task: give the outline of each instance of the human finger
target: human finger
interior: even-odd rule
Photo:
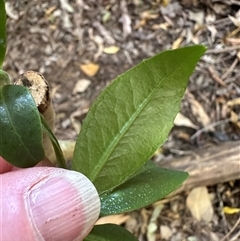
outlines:
[[[1,212],[0,225],[0,231],[2,240],[9,241],[64,241],[82,240],[91,229],[99,215],[100,209],[100,202],[98,194],[92,183],[82,174],[74,171],[51,167],[32,167],[34,168],[21,169],[14,171],[5,173],[0,175],[0,182],[1,186],[0,193]]]

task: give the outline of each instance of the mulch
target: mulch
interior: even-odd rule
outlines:
[[[203,56],[191,78],[181,106],[181,115],[175,123],[167,141],[154,157],[158,162],[187,154],[189,150],[194,150],[207,144],[219,145],[223,142],[240,140],[240,7],[239,1],[179,0],[108,0],[98,1],[38,0],[26,1],[19,1],[6,1],[8,20],[7,24],[8,38],[8,45],[7,54],[3,68],[8,72],[13,80],[28,70],[34,70],[42,73],[49,82],[52,88],[53,101],[56,112],[56,134],[59,139],[65,139],[76,140],[83,120],[91,104],[102,90],[117,76],[143,60],[163,50],[172,49],[187,45],[202,44],[208,47],[207,53]],[[169,240],[174,241],[191,240],[214,240],[228,241],[240,240],[240,234],[239,211],[232,214],[223,211],[223,206],[229,206],[233,208],[240,208],[240,188],[238,179],[230,182],[207,187],[214,213],[210,221],[197,220],[186,206],[186,201],[189,191],[183,193],[129,214],[120,224],[125,226],[141,240]]]

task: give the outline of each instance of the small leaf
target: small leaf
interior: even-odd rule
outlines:
[[[196,220],[201,221],[209,222],[211,221],[213,217],[214,211],[207,188],[203,186],[201,187],[197,187],[193,189],[192,189],[187,198],[186,203],[187,207],[190,211],[192,215]]]
[[[185,181],[188,176],[188,173],[172,170],[168,170],[157,166],[152,163],[147,163],[140,169],[143,171],[134,176],[123,184],[119,186],[115,189],[109,193],[105,193],[100,196],[101,200],[101,211],[100,215],[103,216],[120,213],[127,212],[138,209],[157,201],[164,197],[179,187],[183,181]]]
[[[117,46],[111,45],[113,46],[105,47],[103,50],[103,52],[107,54],[115,54],[121,49]]]
[[[224,208],[223,206],[223,211],[224,213],[229,215],[233,214],[240,213],[240,208],[236,208],[225,206]]]
[[[1,67],[5,56],[6,50],[6,17],[5,4],[4,0],[0,0],[0,67]]]
[[[138,241],[138,240],[135,236],[125,229],[117,225],[113,224],[105,224],[103,225],[95,225],[90,233],[84,240],[85,241]]]
[[[82,93],[88,88],[91,83],[91,81],[87,79],[81,79],[79,80],[78,80],[74,87],[72,92],[74,95],[78,93]]]
[[[25,167],[35,166],[37,163],[45,158],[45,154],[42,145],[42,131],[40,119],[37,107],[28,89],[22,86],[12,85],[4,85],[0,90],[0,134],[1,132],[0,141],[0,155],[6,160],[15,166],[24,168]]]
[[[181,100],[188,82],[189,77],[192,73],[199,59],[206,49],[202,46],[192,46],[175,50],[167,51],[161,53],[143,62],[121,75],[104,90],[92,106],[84,122],[76,144],[73,161],[73,168],[87,176],[94,184],[100,194],[121,184],[138,169],[152,156],[156,149],[166,141],[168,134],[172,127],[174,119],[178,112]]]
[[[96,75],[99,69],[100,68],[98,64],[92,63],[87,63],[89,64],[84,64],[80,65],[80,68],[87,76],[92,77]]]

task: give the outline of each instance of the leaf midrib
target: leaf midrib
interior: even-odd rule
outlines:
[[[19,135],[19,133],[17,131],[15,127],[15,125],[13,125],[13,124],[10,113],[9,113],[7,105],[4,103],[6,103],[5,96],[4,96],[2,91],[1,90],[1,95],[3,100],[3,104],[5,107],[5,109],[7,113],[8,118],[15,132],[16,136],[17,136],[20,143],[21,145],[22,143],[22,145],[28,154],[32,159],[33,160],[35,160],[34,156],[31,156],[33,155],[29,152],[28,148],[26,148],[25,144],[22,142],[21,135]]]
[[[93,170],[91,177],[92,182],[94,182],[104,167],[109,158],[113,152],[117,145],[120,141],[127,131],[132,125],[136,119],[138,115],[139,115],[149,102],[149,101],[154,93],[169,76],[179,68],[182,64],[181,62],[180,64],[167,75],[162,79],[144,100],[139,106],[133,114],[129,119],[122,127],[119,131],[117,135],[115,136],[106,149],[101,158],[100,158],[98,163],[103,163],[100,165],[95,165],[95,167]],[[146,66],[144,67],[148,67],[149,68],[150,67]]]

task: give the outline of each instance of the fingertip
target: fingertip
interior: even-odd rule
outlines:
[[[37,231],[46,240],[80,240],[84,238],[91,229],[98,217],[100,212],[100,200],[97,192],[93,184],[82,174],[78,172],[53,168],[55,172],[34,185],[33,184],[29,190],[29,197],[28,202],[31,219],[32,219]]]
[[[0,215],[4,218],[4,223],[0,222],[0,230],[3,240],[28,241],[37,241],[41,240],[50,241],[54,241],[67,240],[65,241],[82,240],[89,233],[99,216],[100,210],[100,199],[96,189],[89,179],[82,174],[78,172],[52,167],[32,167],[34,168],[21,169],[3,174],[1,177],[0,202],[3,208]]]

